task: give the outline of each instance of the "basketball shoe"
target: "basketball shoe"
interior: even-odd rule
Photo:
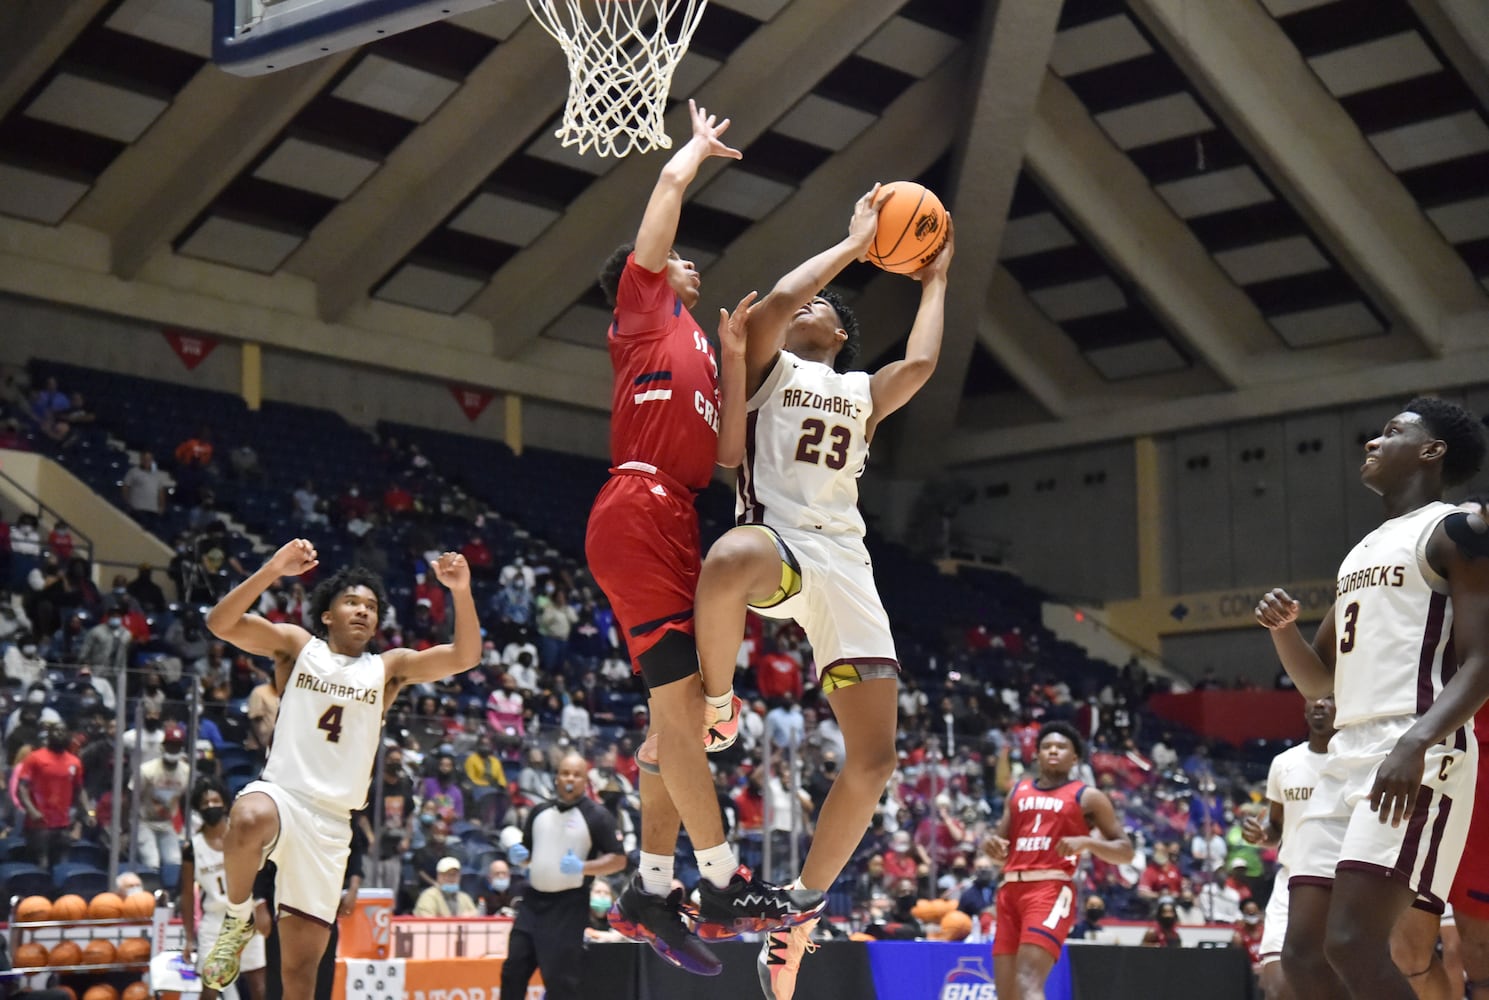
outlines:
[[[661,958],[679,968],[698,975],[717,976],[722,970],[722,963],[707,946],[690,932],[681,889],[675,889],[666,897],[645,893],[640,876],[636,874],[613,905],[607,917],[610,926],[629,940],[649,943]]]
[[[743,702],[737,695],[732,697],[731,707],[732,713],[730,719],[723,721],[718,720],[719,710],[705,702],[705,748],[708,753],[714,753],[728,748],[734,744],[737,738]]]
[[[826,894],[810,890],[798,890],[767,884],[755,878],[748,867],[740,865],[727,887],[721,889],[705,878],[698,883],[699,902],[697,919],[694,929],[698,936],[706,940],[728,939],[747,932],[763,932],[798,926],[819,916],[826,906]]]
[[[241,953],[256,932],[252,918],[240,919],[230,913],[224,917],[221,929],[203,964],[202,979],[207,988],[221,992],[238,978]]]
[[[801,961],[806,953],[814,952],[818,947],[810,938],[818,922],[816,917],[798,926],[767,933],[757,960],[757,971],[764,996],[769,1000],[792,1000]]]

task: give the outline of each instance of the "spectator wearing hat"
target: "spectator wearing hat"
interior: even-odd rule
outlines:
[[[164,864],[181,864],[180,834],[176,826],[183,798],[188,790],[189,768],[184,755],[186,728],[176,721],[165,725],[161,756],[141,765],[138,775],[138,785],[130,785],[139,815],[136,837],[136,856],[142,867],[159,869]]]
[[[461,864],[456,858],[447,856],[441,858],[436,865],[435,885],[428,887],[421,892],[416,902],[413,915],[417,917],[464,917],[477,915],[477,907],[470,895],[461,890]]]

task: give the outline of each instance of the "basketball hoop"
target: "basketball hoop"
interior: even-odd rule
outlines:
[[[592,148],[601,156],[624,156],[633,151],[647,152],[654,148],[671,149],[671,139],[665,132],[664,114],[673,72],[685,53],[708,0],[527,0],[528,6],[543,28],[558,41],[568,61],[570,84],[561,127],[554,134],[565,147],[576,145],[581,154]]]

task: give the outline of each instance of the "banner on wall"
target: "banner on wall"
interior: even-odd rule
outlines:
[[[912,1000],[999,1000],[994,981],[990,943],[967,945],[947,942],[890,942],[869,942],[867,948],[878,997]],[[1046,982],[1045,995],[1048,1000],[1073,1000],[1069,957],[1063,953]],[[1018,1000],[1011,997],[1001,1000]]]
[[[543,1000],[545,993],[540,974],[535,972],[524,997],[504,998],[500,989],[503,959],[448,959],[440,961],[392,959],[382,960],[342,959],[337,962],[333,995],[338,1000]]]
[[[167,328],[161,331],[173,350],[188,370],[193,370],[209,356],[219,343],[215,338],[196,333]]]
[[[474,422],[486,408],[495,396],[493,391],[454,384],[450,384],[450,389],[457,403],[470,421]]]

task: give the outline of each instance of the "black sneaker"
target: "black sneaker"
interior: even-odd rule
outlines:
[[[722,961],[688,929],[681,890],[674,890],[666,898],[644,892],[639,875],[634,877],[609,911],[607,919],[610,926],[629,940],[648,943],[661,958],[673,965],[686,971],[703,976],[717,976],[722,970]]]
[[[698,916],[694,930],[704,940],[720,940],[751,932],[760,933],[798,926],[819,916],[827,904],[825,893],[808,890],[795,890],[768,884],[755,879],[749,868],[741,865],[725,889],[716,888],[706,877],[698,882],[699,896]]]

